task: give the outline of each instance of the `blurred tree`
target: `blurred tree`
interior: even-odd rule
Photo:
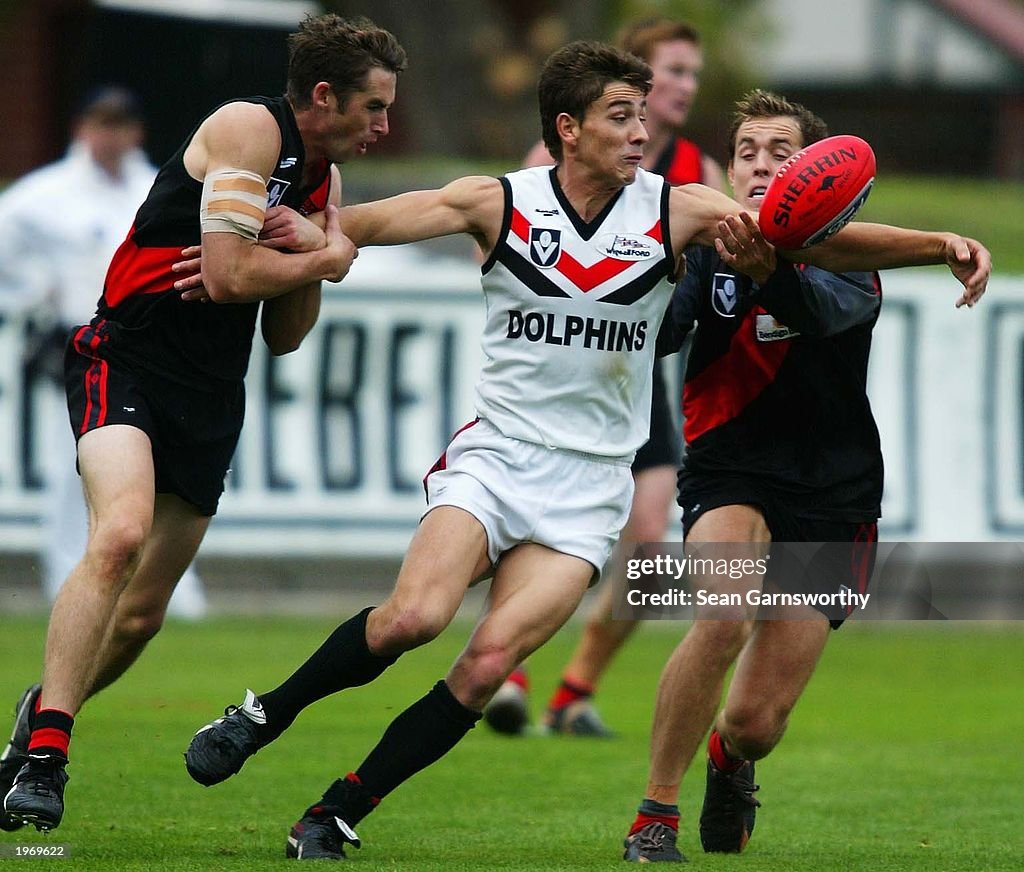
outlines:
[[[700,31],[705,44],[706,68],[701,95],[687,129],[707,151],[722,160],[724,131],[728,125],[728,105],[754,81],[745,61],[748,42],[767,28],[758,14],[763,0],[725,0],[715,3],[687,0],[640,1],[634,0],[433,0],[429,4],[396,0],[323,0],[324,8],[347,16],[366,15],[395,34],[409,52],[410,68],[401,80],[393,116],[393,133],[379,145],[381,154],[413,153],[518,161],[539,135],[536,101],[536,80],[544,60],[554,49],[573,39],[613,40],[622,24],[638,17],[669,16],[691,21]]]
[[[600,4],[596,2],[531,0],[433,0],[429,3],[413,3],[401,0],[324,0],[323,7],[347,16],[366,15],[395,34],[409,53],[409,71],[401,78],[393,118],[393,133],[381,143],[381,153],[411,153],[518,160],[539,135],[536,102],[536,79],[544,59],[555,47],[580,36],[599,38]]]

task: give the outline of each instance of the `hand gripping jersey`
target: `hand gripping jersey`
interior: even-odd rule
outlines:
[[[112,258],[95,319],[76,333],[76,340],[93,349],[98,355],[201,390],[242,379],[247,368],[259,303],[221,305],[182,301],[172,284],[177,277],[170,269],[184,247],[200,243],[200,198],[204,182],[191,178],[184,167],[183,154],[197,131],[193,131],[173,157],[163,165],[127,237]],[[268,206],[284,205],[306,214],[325,209],[330,185],[329,163],[316,167],[311,186],[302,187],[305,152],[291,107],[284,98],[251,97],[243,101],[266,106],[279,125],[282,143],[277,165],[268,184]]]
[[[503,226],[495,250],[482,269],[487,312],[482,345],[486,359],[476,390],[476,410],[507,436],[548,446],[628,461],[649,436],[652,369],[655,338],[673,288],[673,265],[668,228],[668,187],[661,177],[638,169],[635,182],[619,191],[591,222],[583,222],[560,188],[556,168],[536,167],[512,173],[502,179],[505,197]]]

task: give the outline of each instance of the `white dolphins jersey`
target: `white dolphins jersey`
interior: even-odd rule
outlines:
[[[507,436],[551,447],[629,461],[649,437],[653,361],[656,335],[672,292],[674,266],[668,230],[668,186],[663,177],[638,169],[635,181],[618,192],[594,220],[584,223],[562,192],[554,168],[538,167],[514,172],[501,179],[505,195],[504,222],[494,251],[481,270],[487,310],[482,345],[486,360],[476,390],[476,411]]]

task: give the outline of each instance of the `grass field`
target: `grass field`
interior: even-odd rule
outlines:
[[[762,807],[754,837],[743,857],[703,855],[694,826],[703,786],[702,764],[684,784],[681,847],[694,868],[713,870],[1019,870],[1024,847],[1020,818],[1024,772],[1024,633],[1020,626],[877,625],[848,628],[834,637],[778,751],[759,766]],[[88,705],[76,726],[66,822],[46,839],[32,830],[0,835],[0,844],[63,843],[71,847],[70,869],[253,869],[283,863],[286,829],[331,780],[355,767],[391,717],[423,693],[444,671],[469,631],[457,623],[437,642],[409,655],[375,684],[324,701],[305,713],[285,737],[259,754],[233,781],[207,790],[190,782],[180,757],[193,731],[239,697],[246,683],[261,691],[273,685],[334,626],[322,620],[218,619],[197,626],[169,625],[124,679]],[[679,626],[648,625],[623,652],[605,684],[601,709],[621,737],[608,742],[541,737],[504,739],[480,727],[446,758],[396,791],[359,829],[365,847],[349,854],[363,868],[460,870],[622,868],[620,843],[645,784],[650,707],[660,667],[674,644]],[[0,617],[0,699],[6,709],[37,669],[44,629],[42,619]],[[577,637],[572,626],[531,661],[537,706]]]

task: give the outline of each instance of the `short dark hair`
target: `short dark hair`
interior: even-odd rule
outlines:
[[[641,58],[649,63],[652,61],[655,47],[660,43],[672,41],[685,41],[699,47],[701,43],[698,31],[688,23],[677,19],[665,18],[644,18],[621,30],[615,43],[624,50]]]
[[[345,19],[333,13],[319,16],[307,16],[297,31],[288,36],[289,58],[287,85],[287,97],[297,109],[310,106],[312,90],[319,81],[328,81],[342,109],[352,94],[364,87],[369,70],[379,67],[397,74],[405,69],[407,62],[406,52],[393,35],[364,17]]]
[[[565,113],[582,122],[587,108],[601,96],[609,83],[622,82],[639,90],[645,95],[650,91],[652,72],[650,67],[639,58],[606,44],[589,41],[575,41],[557,50],[545,62],[538,84],[538,94],[543,142],[556,161],[562,160],[562,145],[555,123],[559,114]]]
[[[87,92],[80,102],[75,113],[75,120],[91,119],[101,123],[114,124],[141,124],[143,119],[140,103],[136,94],[125,86],[114,84],[104,84],[96,87]]]
[[[737,102],[729,135],[729,162],[733,159],[739,127],[745,122],[755,118],[792,117],[800,127],[803,148],[828,136],[829,132],[826,124],[822,119],[800,104],[768,91],[756,89],[747,93]]]

